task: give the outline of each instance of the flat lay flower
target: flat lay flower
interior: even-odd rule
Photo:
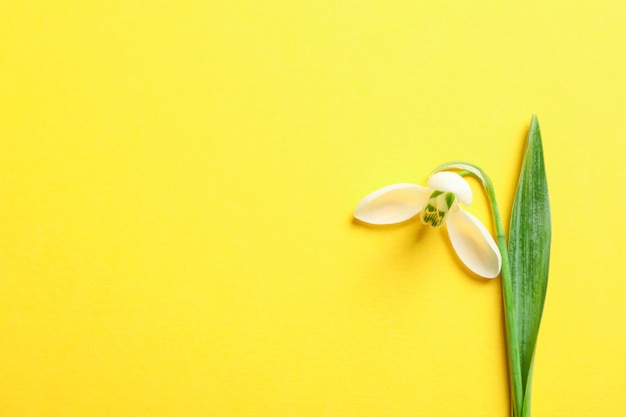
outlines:
[[[541,135],[537,117],[533,115],[530,126],[511,214],[507,240],[493,184],[488,174],[478,165],[460,160],[445,162],[434,169],[425,186],[403,183],[386,186],[366,196],[355,208],[354,217],[363,222],[376,225],[401,223],[419,216],[423,224],[436,228],[446,228],[454,251],[467,268],[478,275],[487,278],[500,277],[504,315],[510,390],[510,417],[531,417],[531,395],[534,358],[548,282],[551,239],[551,215]],[[490,205],[496,241],[479,220],[463,208],[472,202],[472,191],[464,176],[470,176],[479,181]]]
[[[393,184],[382,188],[368,195],[359,203],[354,212],[354,217],[366,223],[378,225],[399,223],[411,219],[419,214],[422,222],[435,228],[440,228],[445,224],[454,250],[463,263],[473,272],[485,278],[495,278],[500,272],[502,262],[501,255],[495,241],[486,228],[475,216],[463,209],[459,203],[468,206],[472,201],[472,192],[468,183],[458,173],[442,171],[429,176],[427,187],[406,183]]]

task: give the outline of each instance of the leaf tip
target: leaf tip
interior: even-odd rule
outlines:
[[[539,129],[539,123],[538,118],[536,113],[533,113],[531,118],[530,129],[530,130]]]

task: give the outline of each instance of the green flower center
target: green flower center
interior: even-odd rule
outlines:
[[[435,227],[439,227],[443,225],[452,206],[456,198],[456,196],[451,192],[437,191],[436,189],[430,196],[424,208],[421,213],[421,219],[423,223]]]

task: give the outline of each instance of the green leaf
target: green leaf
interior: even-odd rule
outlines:
[[[533,361],[546,293],[548,280],[551,234],[551,221],[549,200],[540,130],[537,118],[533,116],[528,135],[527,144],[511,216],[508,247],[516,323],[517,340],[519,345],[520,363],[524,396],[521,416],[530,416],[530,397]]]

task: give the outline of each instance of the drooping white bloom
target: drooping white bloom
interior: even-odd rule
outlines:
[[[474,216],[462,208],[459,203],[469,205],[472,201],[472,193],[469,185],[459,174],[443,171],[434,174],[428,179],[427,187],[405,183],[391,185],[375,191],[364,198],[357,206],[354,213],[355,218],[367,223],[380,225],[398,223],[410,219],[419,214],[423,223],[438,228],[446,224],[449,237],[453,247],[459,258],[471,271],[485,278],[493,278],[499,275],[501,267],[501,255],[493,238],[482,223]]]

